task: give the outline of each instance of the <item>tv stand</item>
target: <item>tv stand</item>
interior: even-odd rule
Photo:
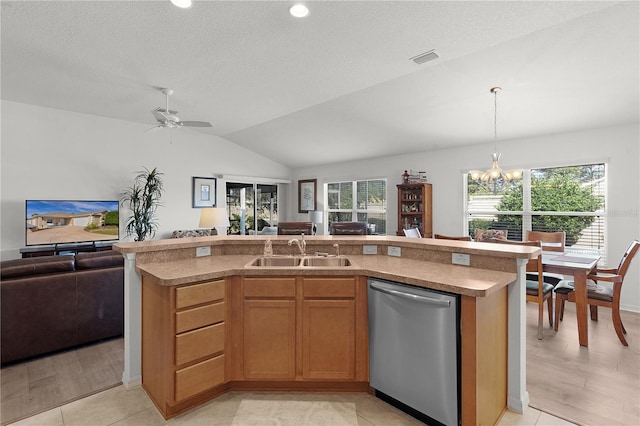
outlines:
[[[93,252],[111,250],[113,242],[105,243],[98,243],[92,242],[90,243],[66,244],[59,244],[43,246],[32,246],[23,248],[19,250],[23,258],[57,255],[72,254],[76,254],[80,252]]]

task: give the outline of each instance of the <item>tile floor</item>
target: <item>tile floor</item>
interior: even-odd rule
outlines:
[[[202,406],[168,421],[164,420],[145,393],[140,387],[127,391],[122,385],[22,420],[12,424],[23,426],[27,425],[40,426],[112,426],[197,425],[231,426],[238,407],[243,399],[300,400],[313,400],[354,402],[359,426],[410,426],[423,424],[373,396],[362,393],[326,393],[260,392],[230,392],[207,403]],[[529,407],[523,416],[510,412],[501,419],[500,425],[531,425],[560,426],[573,424]],[[265,425],[272,424],[271,419],[265,419]]]

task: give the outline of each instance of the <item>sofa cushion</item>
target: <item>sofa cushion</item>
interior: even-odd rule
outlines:
[[[193,229],[191,230],[174,230],[172,233],[172,238],[185,238],[192,237],[211,236],[211,229]]]
[[[0,343],[2,364],[35,356],[61,349],[71,347],[77,344],[77,305],[76,274],[71,273],[29,276],[12,280],[3,281],[0,287],[1,321]]]
[[[1,265],[1,277],[3,280],[13,278],[25,276],[47,274],[75,271],[75,260],[73,255],[61,255],[59,256],[46,256],[30,258],[18,259],[3,261]]]
[[[118,267],[124,265],[124,259],[121,253],[114,250],[107,250],[98,252],[78,253],[76,256],[76,269],[78,270],[99,268]]]
[[[477,242],[491,242],[492,239],[507,240],[507,230],[496,230],[490,229],[486,230],[482,229],[476,229],[474,239]]]

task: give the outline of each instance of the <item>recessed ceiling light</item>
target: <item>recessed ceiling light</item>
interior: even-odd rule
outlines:
[[[172,4],[180,8],[188,8],[192,6],[192,1],[190,0],[170,0]]]
[[[291,15],[295,17],[300,18],[306,17],[309,13],[309,10],[305,5],[301,4],[294,4],[289,10]]]

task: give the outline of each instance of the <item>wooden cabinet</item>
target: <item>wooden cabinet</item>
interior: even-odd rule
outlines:
[[[401,184],[397,185],[398,193],[398,214],[397,235],[404,236],[404,229],[417,228],[423,237],[428,238],[432,238],[432,185],[427,183],[418,183],[416,184]]]
[[[296,336],[296,285],[295,278],[245,278],[243,289],[243,366],[244,379],[295,379]]]
[[[226,320],[225,297],[226,289],[224,280],[211,281],[179,287],[169,287],[160,285],[143,276],[142,290],[142,385],[165,418],[169,418],[198,404],[204,398],[209,398],[222,390],[218,389],[225,381],[225,350]]]
[[[302,373],[304,379],[332,379],[355,380],[355,355],[356,349],[355,332],[356,328],[355,289],[355,278],[304,278],[303,282],[302,337]]]
[[[237,379],[246,381],[257,380],[311,381],[320,382],[333,381],[368,382],[368,347],[366,281],[365,277],[247,277],[243,278],[241,302],[242,308],[242,338],[237,340],[241,347],[242,368],[235,370],[242,376]]]

